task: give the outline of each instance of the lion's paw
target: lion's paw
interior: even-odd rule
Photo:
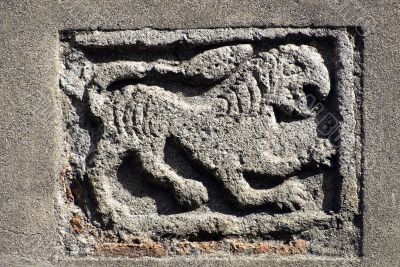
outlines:
[[[308,205],[310,201],[310,197],[307,191],[305,186],[300,182],[295,180],[289,180],[284,183],[277,194],[275,198],[275,203],[280,209],[285,210],[293,211],[300,210],[304,208]]]
[[[176,199],[178,203],[185,207],[193,209],[198,207],[208,202],[208,194],[207,190],[201,182],[191,180],[187,180],[182,182],[177,186],[175,191]]]

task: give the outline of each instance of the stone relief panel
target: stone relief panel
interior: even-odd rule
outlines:
[[[212,252],[234,253],[238,243],[245,253],[295,254],[357,256],[360,231],[359,223],[361,142],[358,95],[360,91],[360,53],[355,35],[345,29],[240,29],[199,29],[166,31],[149,29],[104,32],[98,31],[69,31],[61,34],[61,58],[62,68],[60,79],[65,127],[65,167],[62,173],[64,188],[62,219],[69,227],[62,227],[66,247],[70,254],[87,254],[145,256],[158,256],[209,253],[203,246],[213,244]],[[259,251],[263,244],[270,249]]]

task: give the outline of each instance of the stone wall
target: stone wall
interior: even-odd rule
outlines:
[[[0,261],[1,265],[114,266],[136,265],[141,266],[353,266],[396,266],[399,262],[399,215],[398,154],[397,56],[396,43],[398,6],[394,3],[288,1],[192,2],[118,1],[111,2],[43,1],[24,3],[0,3],[0,81],[1,139],[0,168],[1,172]]]

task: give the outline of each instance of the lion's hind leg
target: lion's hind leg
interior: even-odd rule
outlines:
[[[201,182],[184,178],[179,175],[164,162],[161,157],[156,157],[153,153],[149,152],[139,153],[140,160],[143,166],[144,171],[151,175],[153,182],[173,191],[175,197],[179,204],[187,208],[193,209],[198,207],[204,204],[208,201],[208,193],[206,188]]]

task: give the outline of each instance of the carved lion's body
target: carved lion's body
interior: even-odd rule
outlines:
[[[329,164],[328,158],[334,153],[329,141],[318,137],[316,120],[304,103],[304,92],[299,92],[305,84],[317,82],[311,74],[303,75],[306,71],[291,61],[283,62],[291,67],[287,69],[279,69],[283,64],[277,63],[273,53],[265,53],[247,61],[232,74],[205,92],[194,96],[187,96],[168,91],[161,87],[143,84],[130,85],[116,91],[89,92],[90,107],[94,115],[103,120],[104,134],[98,145],[98,158],[108,158],[114,155],[115,165],[119,164],[118,157],[128,151],[134,151],[138,156],[144,170],[153,177],[153,182],[173,190],[179,203],[194,208],[206,203],[208,199],[207,191],[202,183],[182,177],[167,165],[164,160],[164,146],[167,138],[173,138],[174,142],[185,149],[190,157],[212,173],[232,195],[239,207],[258,206],[272,203],[291,210],[299,208],[306,202],[308,196],[301,183],[290,178],[305,165],[314,165]],[[265,177],[266,181],[271,177],[282,177],[283,183],[273,188],[256,190],[250,187],[244,176],[247,173],[254,173]],[[98,163],[92,170],[93,176],[109,175],[114,171],[105,169]],[[269,68],[274,68],[288,77],[281,76],[282,81],[272,86],[270,77],[274,75]],[[276,112],[278,108],[289,117],[298,116],[290,122],[277,121]],[[320,88],[319,93],[324,99],[330,89]],[[306,46],[301,48],[313,56]],[[110,142],[108,136],[113,136],[116,141]],[[287,47],[281,47],[282,54]],[[309,62],[301,63],[308,67]]]

